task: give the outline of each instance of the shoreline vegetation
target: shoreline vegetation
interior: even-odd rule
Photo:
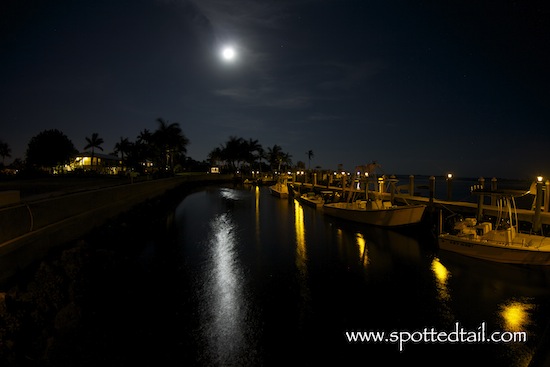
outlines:
[[[160,117],[156,119],[157,129],[153,131],[144,128],[132,142],[128,137],[121,137],[109,154],[105,155],[97,151],[104,152],[104,139],[96,132],[85,138],[84,153],[79,151],[68,136],[56,129],[45,130],[32,137],[29,142],[24,159],[17,157],[7,167],[4,160],[11,157],[10,145],[0,139],[0,174],[33,177],[39,177],[45,174],[56,174],[75,173],[79,175],[101,174],[137,174],[164,177],[178,173],[194,171],[206,171],[213,166],[218,167],[222,173],[280,170],[286,171],[295,167],[305,170],[305,161],[298,161],[294,166],[290,154],[283,151],[282,147],[276,144],[266,149],[255,139],[230,136],[226,142],[211,150],[206,160],[198,161],[187,155],[187,147],[190,143],[178,122],[171,122]],[[314,152],[310,150],[305,153],[310,167]]]

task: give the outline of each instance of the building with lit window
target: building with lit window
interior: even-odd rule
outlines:
[[[117,174],[122,172],[122,162],[119,157],[112,155],[98,153],[94,153],[93,158],[93,165],[92,162],[92,156],[91,152],[83,152],[77,154],[65,168],[67,172],[80,170],[85,171],[95,171],[104,174]]]

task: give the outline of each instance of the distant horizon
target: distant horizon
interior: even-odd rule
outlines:
[[[407,177],[411,175],[418,177],[428,178],[432,176],[445,179],[448,173],[453,173],[453,180],[477,180],[483,177],[488,183],[492,178],[496,178],[500,180],[513,181],[536,181],[537,174],[532,177],[525,175],[514,177],[512,172],[509,177],[507,174],[497,175],[458,175],[450,170],[446,172],[432,173],[413,173],[415,172],[403,173],[387,172],[383,173],[389,176],[393,175],[401,177]],[[20,159],[24,162],[24,153],[22,157],[14,157],[12,152],[12,157],[5,159],[4,166],[11,166],[16,159]],[[327,167],[321,166],[320,170],[327,171],[337,171],[337,165],[334,167]],[[199,162],[207,162],[208,158],[207,157],[201,160],[194,157],[189,154],[185,156]],[[107,152],[96,152],[96,154],[100,154],[118,156],[118,155],[111,151]],[[344,167],[346,172],[353,172],[355,167]],[[91,152],[91,150],[77,149],[79,153]],[[312,170],[315,170],[318,165],[314,165],[312,159]],[[545,181],[550,179],[550,176],[543,176]],[[293,160],[293,166],[296,166],[297,161]],[[305,163],[306,163],[306,160],[300,160]]]
[[[434,169],[434,172],[428,172],[424,169],[419,169],[420,172],[400,173],[401,176],[405,175],[426,176],[445,177],[448,173],[452,173],[457,178],[471,178],[488,177],[493,178],[493,177],[510,180],[535,180],[537,176],[541,175],[546,178],[550,178],[550,163],[542,170],[531,175],[524,172],[501,172],[497,174],[490,174],[491,169],[486,172],[481,172],[477,174],[473,173],[466,173],[462,175],[451,169],[448,170]],[[319,154],[314,149],[314,157],[311,161],[311,167],[321,166],[321,169],[326,170],[337,170],[338,165],[342,164],[345,170],[352,172],[357,166],[373,161],[375,161],[380,164],[385,169],[385,165],[380,161],[375,159],[371,160],[364,160],[363,162],[355,164],[346,164],[342,162],[336,163],[331,166],[327,165],[323,165],[316,163],[316,158]],[[19,156],[16,156],[16,151],[10,143],[9,141],[5,141],[11,147],[11,157],[5,159],[5,165],[9,166],[18,158],[24,161],[27,144],[23,149],[19,146]],[[103,136],[99,133],[100,137],[104,138],[105,141],[103,145],[104,149],[104,154],[109,154],[113,153],[115,145],[120,137],[113,139],[107,136]],[[196,161],[201,162],[208,161],[207,153],[202,159],[193,156],[193,139],[189,138],[190,142],[187,148],[187,152],[186,156]],[[306,157],[307,148],[304,147],[304,151],[301,158],[295,158],[299,155],[295,155],[287,151],[283,145],[283,151],[290,153],[293,164],[294,166],[299,161],[305,162],[307,165],[307,155]],[[221,141],[216,145],[214,145],[209,149],[205,147],[201,147],[202,151],[209,152],[225,143],[227,141]],[[86,152],[83,148],[79,149],[78,144],[75,144],[73,139],[66,134],[73,143],[79,152]],[[265,148],[274,144],[265,145],[260,141],[258,142]],[[137,133],[134,139],[127,137],[131,142],[137,140]],[[84,136],[82,139],[82,146],[84,146],[86,141]],[[256,139],[253,137],[243,137],[241,138],[249,139],[247,138]],[[113,146],[109,149],[105,149],[106,146]],[[152,125],[148,129],[153,130]],[[106,143],[111,141],[111,145]],[[321,151],[320,155],[323,155],[323,151]],[[49,130],[50,129],[45,129],[41,131]],[[33,138],[36,134],[28,139]],[[547,172],[546,176],[543,171]],[[187,136],[184,130],[183,133]],[[396,174],[392,172],[390,174]],[[226,139],[229,138],[230,134]]]
[[[383,172],[378,175],[394,176],[404,178],[411,176],[427,179],[432,176],[446,180],[448,172],[449,173],[453,174],[453,180],[458,181],[462,180],[473,181],[478,181],[481,177],[485,179],[486,184],[490,184],[491,179],[496,178],[497,180],[514,181],[535,182],[538,175],[531,177],[525,175],[516,177],[503,175],[458,175],[450,170],[446,172],[434,173],[415,173],[413,172],[405,173]],[[20,159],[24,162],[24,153],[22,157],[17,157],[13,158],[13,153],[11,158],[6,158],[4,165],[7,166],[11,166],[16,159]],[[109,155],[118,157],[120,156],[111,151],[106,152],[104,151],[97,152],[96,150],[95,154]],[[318,170],[325,171],[336,171],[338,167],[327,167],[321,166]],[[208,157],[200,160],[188,154],[184,155],[198,162],[208,162]],[[357,165],[352,168],[343,166],[347,173],[348,172],[353,173],[354,169],[359,165]],[[92,150],[77,149],[78,153],[76,154],[89,153]],[[318,165],[313,164],[314,159],[313,158],[311,171],[312,170],[317,170]],[[544,176],[543,174],[544,181],[550,180],[550,176]],[[296,166],[297,161],[293,160],[293,166]],[[306,160],[300,160],[303,162],[307,164]]]

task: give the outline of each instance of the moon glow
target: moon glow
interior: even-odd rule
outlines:
[[[235,51],[232,47],[228,46],[227,46],[223,48],[221,54],[223,59],[227,61],[230,61],[234,59],[236,55]]]

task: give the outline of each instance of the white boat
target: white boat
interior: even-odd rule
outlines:
[[[332,191],[325,190],[327,191],[321,191],[321,193],[316,193],[312,191],[297,196],[298,201],[303,204],[306,205],[316,208],[322,208],[325,203],[325,196],[334,194],[333,193]]]
[[[495,223],[483,221],[479,222],[474,218],[469,218],[455,223],[451,232],[439,234],[438,239],[439,248],[444,250],[451,251],[468,256],[491,261],[505,263],[533,265],[550,265],[550,237],[528,233],[521,233],[518,226],[517,211],[514,198],[514,193],[499,191],[479,191],[478,193],[485,195],[497,195],[498,213]]]
[[[352,202],[344,202],[328,203],[323,205],[323,210],[325,214],[347,220],[383,227],[394,227],[412,225],[417,224],[421,222],[426,208],[425,204],[411,205],[392,205],[390,201],[384,201],[380,199],[370,199],[368,200],[359,200]]]
[[[394,205],[391,200],[384,200],[387,189],[384,185],[385,182],[394,183],[398,180],[392,179],[386,181],[383,176],[378,179],[375,172],[380,166],[375,162],[365,165],[356,167],[356,173],[349,187],[345,187],[346,181],[342,180],[342,192],[340,199],[347,197],[345,201],[337,200],[323,205],[323,210],[325,214],[351,221],[382,227],[398,227],[414,225],[418,224],[422,221],[427,204],[414,204]],[[368,189],[370,185],[374,186],[372,190]]]
[[[269,186],[270,191],[272,195],[281,198],[288,198],[289,194],[289,190],[288,187],[286,180],[280,179],[273,185]]]

